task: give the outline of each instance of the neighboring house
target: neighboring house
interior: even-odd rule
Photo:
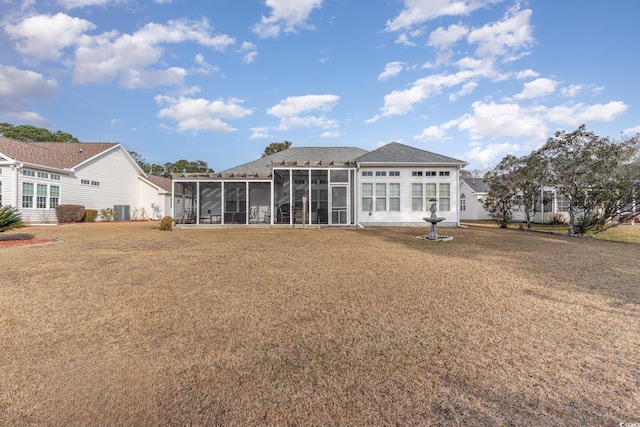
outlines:
[[[460,198],[459,202],[460,218],[462,220],[486,220],[491,219],[487,211],[483,208],[483,203],[489,192],[489,186],[482,178],[464,178],[460,180]]]
[[[115,208],[122,220],[132,219],[132,213],[140,214],[144,208],[148,218],[158,218],[170,213],[170,188],[166,179],[162,180],[146,175],[121,144],[115,143],[69,143],[47,142],[24,142],[0,136],[0,203],[17,207],[26,223],[56,223],[55,206],[62,204],[78,204],[90,209]]]
[[[375,225],[396,225],[425,226],[424,217],[430,215],[431,204],[435,201],[438,215],[445,218],[441,225],[455,225],[459,223],[458,204],[459,172],[466,162],[397,143],[391,143],[371,152],[356,147],[294,147],[218,173],[205,174],[173,173],[174,217],[178,223],[197,224],[278,224]]]
[[[464,178],[460,180],[460,220],[490,220],[491,218],[488,213],[484,208],[483,203],[489,192],[489,186],[482,178]],[[541,191],[540,198],[544,203],[537,202],[531,219],[533,222],[544,223],[552,222],[558,220],[568,221],[568,205],[565,199],[554,190],[556,189],[549,187],[544,187]],[[513,221],[525,221],[525,216],[522,208],[513,215]]]

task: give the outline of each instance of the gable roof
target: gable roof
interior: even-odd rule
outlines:
[[[368,151],[355,147],[293,147],[261,158],[220,172],[220,174],[260,174],[271,173],[271,166],[284,165],[303,165],[306,163],[315,164],[347,164],[357,157],[362,155]]]
[[[170,193],[172,190],[172,180],[163,176],[156,175],[152,174],[148,174],[146,178],[148,181],[160,189]]]
[[[120,145],[117,143],[87,143],[65,142],[26,142],[0,136],[0,155],[14,161],[35,165],[60,169],[70,169],[108,150]]]
[[[489,185],[481,178],[464,178],[460,180],[465,183],[471,188],[474,193],[488,193],[490,189]]]
[[[356,162],[362,164],[375,163],[390,164],[388,163],[405,164],[409,164],[414,163],[436,165],[466,165],[467,163],[463,161],[416,148],[395,142],[391,142],[373,151],[367,153],[355,159]]]

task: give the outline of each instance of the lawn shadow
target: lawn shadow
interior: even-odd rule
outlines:
[[[34,235],[29,233],[0,233],[0,241],[21,240],[30,240],[34,238]]]

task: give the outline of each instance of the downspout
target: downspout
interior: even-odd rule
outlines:
[[[11,205],[17,208],[19,207],[18,202],[18,197],[19,185],[18,178],[19,176],[18,171],[23,168],[24,164],[16,162],[10,166],[12,171],[12,176],[14,188],[12,195]]]
[[[354,191],[355,195],[354,200],[355,198],[355,209],[356,227],[359,229],[364,229],[360,222],[361,205],[360,186],[360,171],[361,163],[356,161],[355,184]]]
[[[457,167],[456,176],[456,193],[457,201],[456,199],[457,213],[457,226],[461,228],[460,217],[460,171],[463,166],[464,165],[459,164]]]

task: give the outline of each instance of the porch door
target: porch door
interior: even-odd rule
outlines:
[[[348,220],[349,216],[348,211],[348,198],[349,189],[347,185],[331,185],[331,224],[335,225],[338,224],[348,224]]]

